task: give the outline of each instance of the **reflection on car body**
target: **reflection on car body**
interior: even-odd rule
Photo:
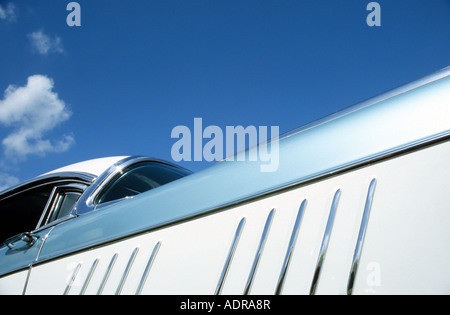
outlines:
[[[273,172],[260,172],[259,161],[225,161],[194,174],[169,163],[142,157],[115,157],[87,162],[54,171],[10,189],[0,195],[1,232],[0,261],[0,294],[381,294],[450,294],[449,250],[450,202],[447,186],[450,175],[450,67],[308,125],[277,139],[280,158],[279,168]]]
[[[93,174],[78,172],[60,172],[56,171],[9,190],[3,194],[0,200],[0,211],[4,218],[0,233],[0,240],[5,241],[7,236],[11,236],[24,231],[37,231],[64,220],[70,219],[81,213],[88,212],[101,205],[137,195],[188,175],[189,171],[167,163],[143,157],[122,158],[107,171],[107,176],[97,177]],[[101,163],[102,160],[111,161],[111,158],[94,160],[83,163]],[[81,197],[81,202],[74,208]]]

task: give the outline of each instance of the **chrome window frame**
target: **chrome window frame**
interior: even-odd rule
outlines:
[[[77,216],[84,215],[93,211],[124,200],[134,198],[132,197],[126,197],[99,204],[95,202],[103,191],[119,176],[123,174],[126,171],[142,163],[153,163],[172,167],[191,174],[192,172],[175,164],[170,163],[166,161],[145,156],[131,156],[121,160],[114,164],[96,179],[94,183],[88,187],[75,206],[72,213]]]
[[[69,212],[69,214],[59,219],[53,221],[41,226],[43,217],[47,212],[54,194],[58,187],[74,187],[83,190],[80,199],[86,190],[96,178],[94,175],[82,172],[61,172],[57,173],[45,174],[36,178],[27,181],[3,191],[0,196],[0,202],[2,202],[19,195],[45,186],[53,186],[52,192],[49,197],[46,205],[42,211],[40,218],[34,230],[30,231],[22,231],[25,232],[35,233],[49,228],[67,220],[75,217],[73,209]]]
[[[37,225],[35,230],[40,230],[52,225],[54,222],[58,222],[65,221],[67,218],[74,217],[72,210],[73,208],[84,193],[88,187],[88,185],[79,183],[71,183],[69,184],[55,185],[50,196],[48,200],[45,208],[41,215],[40,219]],[[60,218],[55,220],[49,221],[55,210],[56,210],[55,205],[56,199],[57,197],[68,193],[76,193],[80,195],[78,199],[68,214]]]
[[[0,201],[2,201],[35,188],[41,187],[47,185],[53,185],[51,184],[59,185],[74,183],[80,183],[90,185],[96,180],[96,176],[89,173],[81,172],[60,172],[58,173],[52,173],[43,175],[24,182],[1,192],[0,193]]]

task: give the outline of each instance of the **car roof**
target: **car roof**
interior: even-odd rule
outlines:
[[[107,170],[113,165],[118,162],[129,157],[127,156],[115,156],[111,157],[107,157],[89,160],[73,164],[59,168],[47,173],[42,175],[48,175],[58,173],[70,172],[73,173],[86,173],[91,174],[97,177]]]
[[[111,157],[107,157],[88,160],[62,167],[43,174],[0,192],[0,199],[11,196],[23,190],[26,190],[37,185],[55,182],[71,181],[82,182],[89,185],[95,182],[100,178],[100,182],[104,180],[102,176],[106,177],[108,175],[118,169],[112,167],[117,167],[121,168],[130,164],[145,161],[151,161],[161,163],[189,171],[169,162],[146,156],[113,156]]]
[[[73,164],[59,168],[36,177],[23,182],[15,186],[6,189],[0,192],[0,200],[4,197],[14,195],[19,191],[28,189],[40,183],[47,183],[57,181],[68,181],[73,180],[85,182],[91,182],[93,181],[115,164],[129,157],[127,156],[116,156],[112,157],[108,157],[89,160]]]

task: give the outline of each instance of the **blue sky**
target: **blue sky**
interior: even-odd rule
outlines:
[[[281,134],[361,101],[450,65],[450,0],[413,0],[377,1],[381,7],[381,27],[369,27],[366,22],[368,0],[240,0],[172,0],[158,1],[80,0],[81,26],[69,27],[66,22],[68,1],[0,0],[0,186],[24,180],[65,165],[89,159],[107,156],[141,154],[171,160],[171,147],[177,140],[171,138],[171,130],[179,124],[193,128],[194,117],[202,117],[204,126],[279,126]],[[197,172],[211,164],[204,162],[183,162],[180,164]]]

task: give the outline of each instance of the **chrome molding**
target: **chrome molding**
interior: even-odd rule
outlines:
[[[24,287],[22,293],[23,296],[24,294],[25,296],[26,292],[28,285],[31,273],[32,268],[31,264],[26,272],[27,272],[27,274]]]
[[[155,246],[151,254],[144,272],[137,289],[136,291],[136,295],[140,295],[147,280],[148,276],[153,264],[157,254],[161,245],[161,244],[160,240]]]
[[[275,294],[280,295],[283,288],[285,277],[288,269],[292,254],[298,235],[305,209],[308,201],[304,199],[300,206],[291,236],[290,240],[286,254],[281,271],[276,290]]]
[[[79,263],[75,269],[66,288],[63,294],[64,295],[68,295],[76,278],[81,267],[81,263]]]
[[[97,295],[101,295],[103,291],[107,281],[113,268],[118,256],[118,253],[114,254],[107,269],[103,279],[97,293]]]
[[[84,295],[86,291],[95,270],[98,264],[99,260],[99,258],[96,258],[93,263],[88,274],[80,292],[80,295]]]
[[[335,194],[333,200],[324,235],[317,262],[313,279],[310,290],[310,295],[314,295],[320,275],[323,262],[325,258],[328,247],[333,226],[335,218],[336,212],[340,197],[341,193],[341,189],[338,189]]]
[[[136,257],[139,251],[139,247],[136,247],[131,255],[125,270],[122,276],[121,280],[115,293],[115,295],[120,295],[126,280]]]
[[[60,185],[55,185],[49,197],[46,205],[44,209],[37,225],[34,231],[37,231],[48,228],[50,226],[55,225],[72,217],[73,217],[72,209],[66,216],[49,222],[49,220],[54,211],[55,210],[51,208],[54,206],[55,199],[60,193],[63,192],[79,193],[81,197],[84,192],[89,186],[85,184],[75,183]]]
[[[231,247],[228,255],[222,272],[215,292],[215,295],[220,295],[223,287],[224,282],[226,278],[230,265],[236,249],[238,243],[244,226],[246,221],[246,217],[242,218],[237,228]]]
[[[348,281],[347,288],[347,294],[350,295],[353,293],[353,288],[356,275],[358,268],[365,236],[374,195],[376,183],[375,177],[371,182],[369,188],[366,200],[363,217],[361,223],[355,250],[351,268]]]
[[[261,238],[260,244],[257,251],[252,268],[249,275],[245,288],[244,293],[244,295],[248,295],[251,289],[256,271],[267,239],[270,228],[273,218],[275,212],[274,208],[269,214],[267,219],[265,225]]]
[[[61,172],[59,173],[53,173],[44,175],[28,180],[6,190],[0,192],[0,200],[12,197],[20,193],[46,185],[57,184],[74,183],[78,183],[86,185],[90,185],[97,178],[93,175],[88,173],[78,172]]]
[[[416,89],[444,78],[450,75],[450,67],[446,67],[419,79],[390,90],[346,108],[338,112],[324,117],[303,126],[295,129],[282,135],[280,138],[281,139],[291,136],[338,118],[385,101],[414,90]]]
[[[58,190],[58,186],[54,186],[56,187],[53,187],[52,191],[48,199],[45,207],[37,224],[35,228],[36,231],[41,225],[45,225],[43,224],[42,224],[47,215],[50,216],[49,209],[55,197],[56,191]]]

